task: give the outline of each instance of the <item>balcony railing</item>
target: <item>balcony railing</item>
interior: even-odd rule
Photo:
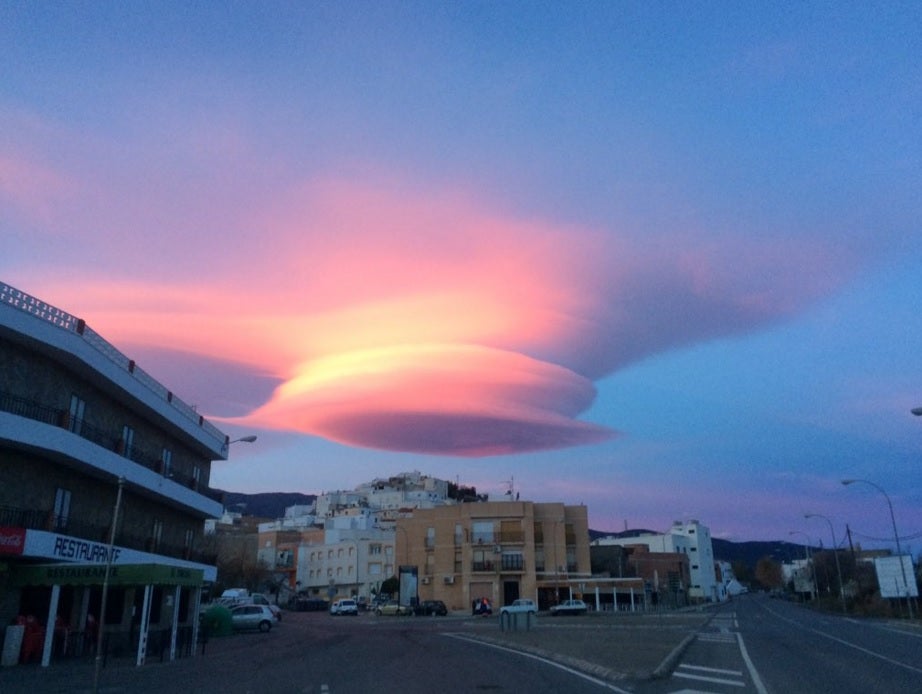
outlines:
[[[80,521],[72,516],[64,517],[55,515],[53,511],[20,508],[9,506],[0,506],[0,526],[50,531],[96,543],[108,543],[110,538],[110,528],[108,524]],[[172,543],[162,540],[156,541],[150,536],[133,535],[120,530],[115,535],[115,544],[119,546],[212,565],[216,564],[217,554],[195,547],[187,547],[182,543]]]
[[[71,426],[69,412],[63,409],[51,407],[44,404],[8,393],[0,392],[0,410],[36,421],[69,429],[72,433],[101,447],[115,452],[140,465],[163,475],[163,464],[159,453],[154,453],[139,445],[132,446],[131,451],[125,451],[120,432],[107,431],[90,425],[81,420],[78,426]],[[175,482],[204,494],[210,498],[220,501],[219,495],[210,494],[200,488],[200,482],[192,474],[178,470],[174,467],[167,476]]]
[[[472,562],[472,572],[492,572],[496,570],[496,566],[495,562],[491,561],[484,561],[480,562]]]
[[[89,327],[80,319],[0,281],[0,302],[8,305],[49,323],[63,330],[76,334],[110,361],[124,369],[139,382],[186,418],[200,427],[220,444],[225,454],[227,449],[227,437],[195,410],[195,408],[185,403],[139,367],[131,360]]]

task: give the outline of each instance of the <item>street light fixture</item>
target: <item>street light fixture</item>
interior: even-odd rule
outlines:
[[[916,407],[911,410],[912,414],[916,416],[922,416],[922,407]]]
[[[903,584],[903,589],[906,593],[909,609],[910,619],[913,619],[912,606],[909,594],[909,586],[903,561],[898,531],[897,530],[892,502],[889,496],[884,489],[875,483],[868,480],[860,479],[844,479],[841,483],[845,486],[858,482],[870,485],[882,493],[886,500],[889,508],[898,557],[902,574]],[[918,414],[922,414],[922,408],[916,408],[920,410]],[[912,413],[916,414],[915,409]]]
[[[825,520],[829,526],[831,532],[833,543],[833,550],[839,583],[840,596],[843,612],[847,612],[841,569],[838,554],[838,546],[834,531],[833,524],[829,518],[821,514],[807,513],[804,518],[821,518]]]
[[[243,437],[228,441],[228,445],[239,442],[254,443],[257,439],[257,435],[249,435]]]

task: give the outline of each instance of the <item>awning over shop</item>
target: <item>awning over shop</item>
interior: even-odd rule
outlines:
[[[32,586],[76,585],[100,585],[104,582],[106,566],[97,564],[84,565],[61,563],[56,564],[22,565],[12,567],[11,577],[13,585],[17,587]],[[111,566],[108,581],[109,586],[148,585],[190,586],[197,587],[203,583],[203,570],[156,564],[125,564]]]

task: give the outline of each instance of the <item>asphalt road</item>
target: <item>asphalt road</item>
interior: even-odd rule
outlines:
[[[205,656],[161,663],[153,659],[138,669],[128,657],[110,662],[102,672],[99,691],[106,694],[188,693],[229,694],[325,694],[383,692],[455,694],[490,691],[553,693],[563,692],[590,693],[626,691],[572,668],[502,646],[478,642],[476,633],[500,633],[496,622],[455,617],[377,617],[366,614],[355,617],[333,617],[324,613],[286,613],[283,623],[268,633],[243,633],[209,641]],[[5,694],[77,694],[93,691],[93,663],[68,661],[44,669],[37,666],[18,666],[0,671],[0,690]]]
[[[668,679],[640,684],[636,691],[643,693],[693,691],[722,694],[729,692],[755,692],[769,694],[809,693],[866,694],[870,692],[907,693],[922,692],[922,624],[917,620],[913,623],[851,618],[843,615],[818,613],[796,603],[753,595],[720,606],[706,626],[699,630],[693,643],[686,650]]]

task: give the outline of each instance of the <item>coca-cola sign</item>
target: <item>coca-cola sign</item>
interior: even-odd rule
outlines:
[[[17,555],[22,554],[25,542],[26,532],[25,528],[20,528],[0,527],[0,554],[13,554]]]

